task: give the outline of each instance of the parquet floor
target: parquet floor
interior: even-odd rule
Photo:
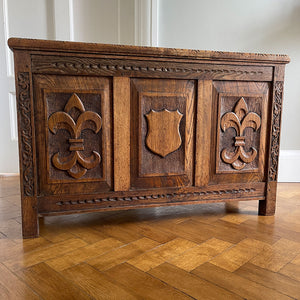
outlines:
[[[244,202],[232,204],[207,204],[191,206],[152,208],[139,210],[47,217],[40,219],[40,239],[21,240],[21,226],[18,178],[14,177],[0,178],[0,299],[153,299],[157,300],[170,299],[300,299],[300,184],[279,184],[277,212],[275,217],[265,217],[257,216],[257,202]]]

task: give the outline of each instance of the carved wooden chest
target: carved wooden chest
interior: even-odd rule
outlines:
[[[57,214],[188,204],[224,201],[259,200],[259,215],[274,215],[275,208],[284,71],[285,64],[289,62],[289,56],[171,49],[34,40],[13,38],[7,43],[14,52],[18,121],[23,227],[23,237],[38,237],[38,216]]]

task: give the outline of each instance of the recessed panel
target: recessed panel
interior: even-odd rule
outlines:
[[[140,134],[140,144],[142,147],[140,154],[141,162],[139,170],[139,176],[156,176],[168,174],[184,174],[185,170],[184,149],[185,141],[186,99],[185,95],[174,94],[170,93],[141,93],[139,95],[141,123],[141,132],[146,134]]]
[[[111,183],[111,116],[110,93],[110,81],[105,78],[88,78],[84,77],[78,78],[54,76],[37,76],[35,79],[36,107],[37,112],[36,121],[43,125],[36,128],[38,135],[38,145],[40,156],[38,160],[41,192],[51,193],[59,191],[63,193],[70,193],[80,190],[84,192],[91,192],[110,189]]]
[[[219,146],[217,158],[216,173],[237,171],[246,172],[246,171],[257,172],[259,167],[258,163],[259,159],[259,154],[262,119],[262,96],[227,96],[221,93],[219,101]]]
[[[192,182],[193,156],[194,113],[194,82],[186,80],[151,79],[134,79],[131,84],[132,86],[132,140],[131,159],[133,167],[132,172],[132,186],[138,186],[153,187],[190,185]]]
[[[103,100],[103,96],[100,91],[95,93],[76,91],[69,92],[63,91],[44,90],[44,95],[47,107],[48,131],[47,130],[48,145],[49,182],[64,181],[84,180],[88,178],[93,179],[99,179],[103,178],[103,169],[102,128],[102,118],[103,114],[101,110],[101,97]]]
[[[227,181],[232,182],[262,181],[265,178],[264,169],[266,158],[266,132],[268,123],[267,112],[268,108],[269,88],[268,83],[238,82],[219,81],[213,83],[213,99],[215,110],[215,116],[213,122],[216,126],[215,133],[215,150],[212,154],[214,163],[211,165],[212,169],[212,181],[223,182]]]

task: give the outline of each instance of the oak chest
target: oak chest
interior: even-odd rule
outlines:
[[[205,202],[259,200],[259,215],[273,215],[275,210],[282,100],[283,94],[284,68],[289,61],[288,56],[171,49],[22,39],[11,38],[8,43],[14,52],[18,121],[23,233],[25,238],[38,236],[38,215],[45,215],[201,203]]]

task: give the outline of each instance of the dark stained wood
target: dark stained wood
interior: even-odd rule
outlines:
[[[196,122],[196,138],[195,161],[195,186],[205,186],[209,183],[210,177],[210,165],[211,145],[212,123],[211,121],[212,117],[212,80],[204,80],[206,81],[199,80],[198,83],[197,108]]]
[[[85,57],[71,56],[66,53],[66,57],[52,56],[48,55],[46,61],[44,56],[36,55],[32,55],[32,72],[40,74],[54,74],[100,76],[113,76],[117,77],[124,76],[128,77],[157,78],[175,78],[179,79],[184,78],[188,79],[211,80],[230,80],[253,81],[271,81],[273,77],[273,70],[271,66],[262,67],[261,65],[257,66],[231,65],[226,65],[222,60],[222,64],[212,61],[208,64],[203,63],[199,64],[194,61],[188,61],[178,62],[179,56],[176,61],[163,58],[144,57],[142,55],[137,62],[134,58],[127,57],[116,59],[116,56],[109,54],[96,58],[91,54],[84,54]]]
[[[275,209],[281,111],[283,92],[284,68],[290,57],[284,55],[253,54],[96,44],[19,39],[12,38],[8,42],[15,55],[15,65],[18,117],[21,185],[23,237],[34,237],[38,235],[37,215],[66,214],[93,211],[130,209],[135,208],[204,203],[259,200],[259,214],[272,215]]]
[[[268,167],[267,171],[268,173],[266,189],[266,199],[259,201],[259,215],[274,215],[276,207],[276,195],[277,179],[278,169],[280,137],[281,116],[282,112],[283,89],[284,85],[283,81],[284,79],[284,69],[280,66],[276,66],[274,72],[272,105],[271,109],[272,113],[271,112],[270,139],[268,152]]]
[[[21,190],[22,216],[22,224],[25,224],[22,228],[23,236],[29,238],[38,237],[39,233],[38,222],[37,188],[36,175],[36,158],[34,154],[36,148],[34,134],[34,114],[32,92],[32,79],[30,75],[30,60],[29,53],[25,51],[16,51],[14,56],[15,76],[18,117],[18,128],[23,129],[18,131],[19,151],[19,161]]]
[[[249,152],[246,149],[246,140],[249,139],[251,140],[251,135],[246,136],[245,132],[247,128],[251,128],[257,132],[261,125],[261,116],[254,112],[249,112],[247,103],[245,101],[244,97],[241,97],[236,103],[234,108],[234,112],[228,112],[223,115],[220,121],[220,124],[222,131],[226,132],[226,130],[231,128],[235,129],[236,133],[234,140],[235,151],[229,151],[229,149],[224,147],[221,151],[221,158],[224,163],[228,165],[228,164],[236,170],[241,170],[254,161],[257,156],[258,151],[255,147],[253,141]],[[251,169],[254,171],[255,167]]]
[[[213,158],[212,169],[214,182],[227,182],[228,180],[232,182],[251,181],[265,181],[266,151],[266,141],[267,137],[266,132],[269,121],[269,117],[267,113],[267,109],[269,102],[269,85],[266,83],[216,81],[214,84],[215,109],[215,113],[217,128],[215,133],[216,139],[215,151],[212,151]]]
[[[93,151],[91,157],[84,157],[78,152],[86,150],[84,144],[85,140],[80,138],[83,129],[91,129],[96,135],[102,127],[102,119],[99,114],[93,111],[87,111],[77,93],[73,93],[66,104],[63,111],[58,111],[51,114],[48,119],[48,128],[53,135],[49,134],[49,143],[51,143],[50,139],[57,133],[59,129],[66,129],[71,138],[68,139],[70,146],[68,150],[72,153],[68,156],[60,157],[60,151],[52,155],[50,154],[52,163],[56,169],[62,170],[66,170],[71,177],[78,179],[84,176],[88,170],[93,169],[100,164],[101,158],[100,154],[94,150]],[[71,111],[72,109],[76,110],[77,108],[79,114],[77,118],[72,116]],[[49,100],[47,105],[50,106]],[[89,125],[85,124],[90,121]]]
[[[100,77],[87,78],[82,76],[64,76],[38,75],[34,77],[35,117],[35,121],[40,125],[35,127],[38,152],[37,165],[39,177],[39,188],[38,195],[56,194],[60,193],[67,194],[76,194],[83,190],[87,192],[92,191],[110,190],[112,183],[112,173],[111,169],[112,159],[112,120],[111,93],[110,89],[111,79]]]
[[[193,169],[194,135],[194,109],[195,95],[194,81],[177,80],[139,79],[133,79],[131,84],[132,86],[132,95],[131,104],[132,108],[131,123],[132,128],[131,135],[131,186],[136,188],[173,187],[188,186],[192,184]]]
[[[111,192],[96,196],[83,194],[79,195],[74,200],[74,195],[65,195],[61,197],[54,196],[40,197],[39,213],[44,215],[74,213],[78,213],[88,211],[115,210],[137,208],[188,204],[222,202],[256,200],[264,199],[265,187],[265,183],[256,183],[243,183],[242,187],[236,188],[236,184],[220,184],[217,186],[211,185],[204,188],[186,187],[183,192],[181,188],[175,191],[168,188],[161,190],[157,193],[151,189],[141,191],[117,192]]]
[[[277,182],[271,181],[272,182],[268,182],[266,186],[266,199],[264,200],[260,200],[259,203],[259,214],[269,216],[274,215],[276,206],[276,196]]]

